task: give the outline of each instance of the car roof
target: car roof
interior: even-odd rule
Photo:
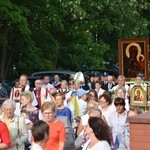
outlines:
[[[105,73],[109,75],[114,75],[112,76],[118,77],[119,73],[118,72],[114,70],[100,69],[85,69],[83,72],[83,73],[91,76],[91,75],[95,75],[95,74],[99,73],[99,75],[104,75]]]
[[[55,74],[71,74],[69,75],[77,73],[74,71],[62,71],[58,70],[60,71],[55,70],[51,70],[49,71],[45,71],[35,72],[29,77],[34,77],[35,75],[42,74],[46,74],[50,73]]]

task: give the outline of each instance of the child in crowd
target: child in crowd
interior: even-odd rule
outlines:
[[[80,89],[78,92],[78,98],[79,96],[78,103],[80,109],[80,113],[79,116],[82,116],[86,114],[87,102],[87,97],[88,91],[84,90],[85,89]]]

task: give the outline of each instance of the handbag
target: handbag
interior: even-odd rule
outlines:
[[[81,133],[80,131],[80,133],[77,137],[75,141],[75,148],[77,149],[81,147],[83,143],[83,135],[84,131],[83,129]]]
[[[25,149],[23,150],[30,150],[31,143],[27,140],[24,144],[25,145]],[[20,139],[20,135],[19,124],[19,116],[17,121],[18,127],[18,136]],[[18,144],[17,143],[16,148],[18,150],[19,150]]]

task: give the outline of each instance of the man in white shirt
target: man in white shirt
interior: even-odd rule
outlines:
[[[41,86],[48,89],[48,90],[52,88],[54,88],[54,86],[48,82],[50,82],[49,76],[44,76],[43,81],[43,85]]]
[[[37,121],[37,122],[33,124],[32,129],[32,133],[34,140],[34,142],[32,142],[31,149],[32,150],[45,150],[45,145],[49,139],[49,125],[45,122],[41,120]]]

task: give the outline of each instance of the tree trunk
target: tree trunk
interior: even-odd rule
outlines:
[[[7,52],[6,48],[7,44],[8,31],[8,27],[6,22],[4,22],[2,28],[3,26],[3,31],[1,44],[0,48],[1,46],[1,50],[0,65],[0,78],[1,80],[5,79],[6,75],[5,77],[6,73],[5,72],[6,58]]]
[[[10,65],[11,61],[12,61],[13,53],[12,51],[10,55],[9,53],[8,59],[6,64],[5,62],[5,70],[4,77],[6,78]]]
[[[58,60],[60,56],[59,57],[60,53],[60,50],[61,46],[60,48],[62,37],[62,33],[58,32],[56,36],[57,41],[58,43],[57,42],[58,45],[56,47],[55,58],[53,63],[54,67],[55,70],[58,66]]]

